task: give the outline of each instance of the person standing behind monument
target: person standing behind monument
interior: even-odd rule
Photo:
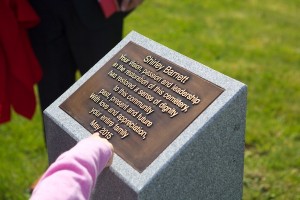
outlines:
[[[40,20],[36,13],[27,0],[0,0],[0,78],[0,124],[8,122],[11,120],[11,116],[12,110],[24,117],[31,120],[34,115],[36,106],[36,98],[34,90],[35,84],[41,80],[42,72],[39,63],[32,49],[27,33],[28,29],[32,28],[38,24]]]
[[[99,137],[99,133],[96,133],[91,136],[82,140],[76,145],[68,151],[59,156],[55,162],[50,166],[41,178],[35,188],[30,199],[33,200],[38,199],[36,200],[54,199],[58,200],[60,199],[64,200],[69,199],[89,199],[92,191],[96,183],[97,177],[105,167],[111,166],[113,155],[113,146],[105,139]]]
[[[123,0],[121,1],[111,0],[35,0],[29,0],[32,6],[38,14],[41,19],[40,25],[30,30],[31,43],[43,70],[43,77],[38,86],[41,107],[42,111],[46,108],[64,92],[75,82],[75,74],[78,69],[82,75],[87,71],[122,39],[123,20],[126,15],[140,4],[143,0]]]

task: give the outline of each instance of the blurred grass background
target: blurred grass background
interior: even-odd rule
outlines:
[[[187,56],[248,85],[248,103],[246,137],[244,192],[243,199],[300,199],[300,37],[300,0],[294,0],[260,1],[256,0],[236,1],[231,0],[215,1],[204,0],[200,1],[194,0],[177,1],[165,0],[148,0],[126,18],[124,35],[134,30],[158,42]],[[44,145],[40,112],[39,107],[32,121],[27,120],[14,114],[11,122],[0,126],[0,199],[28,199],[28,186],[43,172],[47,165],[47,157]]]

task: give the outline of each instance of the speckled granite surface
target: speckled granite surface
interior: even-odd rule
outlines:
[[[247,92],[247,86],[240,82],[218,72],[147,38],[135,32],[131,32],[113,49],[70,88],[44,111],[44,117],[49,158],[50,163],[54,161],[59,154],[73,146],[78,141],[91,134],[61,109],[59,105],[120,50],[131,41],[181,66],[207,80],[225,89],[223,93],[201,114],[155,159],[141,174],[135,170],[117,155],[115,155],[113,165],[102,173],[99,178],[94,192],[93,199],[178,199],[242,199],[242,186],[244,159],[244,147]]]

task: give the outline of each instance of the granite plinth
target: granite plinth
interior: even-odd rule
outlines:
[[[60,154],[76,144],[76,142],[90,135],[88,131],[59,107],[60,105],[129,42],[133,42],[169,60],[203,78],[223,88],[224,92],[211,103],[163,152],[142,172],[136,170],[119,156],[115,153],[113,165],[100,175],[92,197],[94,199],[221,199],[242,199],[245,127],[247,94],[247,87],[242,83],[218,72],[147,38],[135,32],[131,32],[113,49],[70,88],[44,111],[44,118],[49,158],[51,164]]]

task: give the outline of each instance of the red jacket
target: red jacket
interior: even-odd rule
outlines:
[[[40,66],[34,54],[27,35],[27,30],[39,23],[39,18],[26,0],[0,0],[0,123],[6,122],[10,120],[10,107],[12,106],[16,112],[27,118],[32,118],[35,111],[36,104],[36,100],[33,86],[41,79],[42,74]]]

